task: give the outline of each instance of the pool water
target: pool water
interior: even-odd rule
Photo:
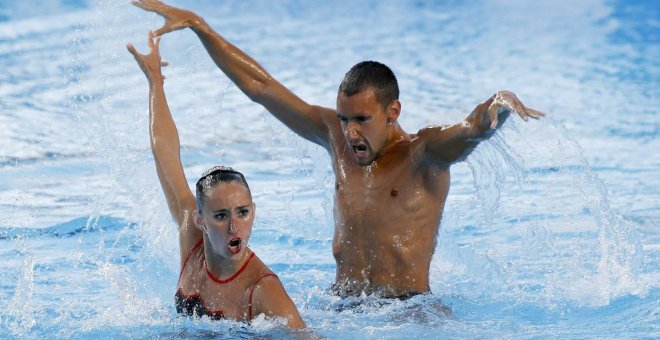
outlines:
[[[185,172],[191,184],[208,166],[222,163],[246,172],[258,209],[250,246],[280,277],[313,334],[328,338],[660,338],[660,114],[660,3],[653,1],[327,1],[247,1],[235,2],[176,1],[172,3],[195,10],[228,39],[254,57],[280,81],[308,102],[333,107],[338,84],[351,65],[366,59],[380,60],[394,69],[401,87],[402,127],[412,133],[427,125],[455,123],[498,89],[513,90],[527,105],[548,113],[547,119],[525,123],[512,117],[493,138],[479,146],[466,162],[455,165],[430,275],[432,294],[398,302],[368,298],[341,300],[327,292],[336,272],[331,250],[333,177],[326,151],[299,138],[245,96],[215,67],[192,31],[178,31],[163,37],[160,54],[172,64],[166,68],[166,93],[179,130]],[[146,31],[161,26],[161,19],[131,6],[129,1],[0,1],[0,288],[0,338],[219,338],[290,337],[275,321],[259,318],[249,326],[235,322],[177,317],[172,301],[179,268],[177,234],[158,183],[149,146],[147,115],[147,81],[124,46],[129,42],[146,52]]]

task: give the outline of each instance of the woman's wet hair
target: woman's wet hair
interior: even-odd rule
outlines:
[[[399,95],[398,83],[396,77],[391,69],[387,66],[381,63],[374,61],[363,61],[353,66],[346,74],[339,88],[339,92],[349,96],[370,88],[374,91],[377,100],[385,109],[394,100],[398,99]]]
[[[230,167],[220,166],[214,166],[203,173],[203,174],[196,183],[196,199],[197,207],[201,212],[202,206],[210,191],[217,183],[224,183],[235,182],[240,184],[246,188],[251,197],[250,189],[246,180],[241,172],[237,171]]]

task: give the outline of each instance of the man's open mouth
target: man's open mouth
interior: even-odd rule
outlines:
[[[361,143],[359,144],[355,144],[351,145],[354,153],[357,155],[363,155],[367,152],[367,148],[368,149],[366,144]]]
[[[242,240],[239,238],[235,238],[231,240],[230,241],[227,247],[228,251],[232,254],[237,254],[242,248]]]

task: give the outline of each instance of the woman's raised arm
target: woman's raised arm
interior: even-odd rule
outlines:
[[[169,64],[162,61],[159,52],[159,46],[160,38],[155,38],[152,32],[149,32],[148,42],[150,51],[145,55],[139,53],[131,43],[127,45],[128,51],[132,54],[149,81],[149,125],[151,145],[157,172],[171,214],[179,226],[181,251],[182,255],[192,248],[195,243],[201,239],[201,231],[194,226],[192,216],[193,212],[196,208],[194,195],[187,184],[180,158],[180,143],[176,127],[168,106],[163,86],[165,77],[161,74],[161,67]]]

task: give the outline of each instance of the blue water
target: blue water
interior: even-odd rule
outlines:
[[[259,208],[250,247],[279,275],[310,329],[319,336],[330,338],[660,338],[660,117],[660,3],[656,1],[364,1],[360,2],[283,0],[230,2],[180,1],[174,3],[198,11],[220,32],[263,64],[273,75],[307,101],[333,108],[337,86],[348,67],[364,59],[377,59],[391,66],[399,77],[403,107],[401,123],[409,133],[429,124],[454,123],[469,113],[473,107],[499,89],[513,90],[528,105],[548,113],[547,119],[526,123],[513,119],[463,163],[453,167],[451,187],[431,268],[432,296],[419,296],[404,302],[366,298],[356,308],[326,292],[334,278],[335,265],[331,255],[333,178],[326,152],[292,134],[264,110],[244,97],[213,65],[193,33],[185,31],[168,34],[161,43],[162,56],[172,64],[166,70],[166,90],[180,134],[185,172],[192,181],[213,164],[231,165],[245,172]],[[177,234],[158,184],[148,142],[146,81],[124,46],[130,41],[144,52],[146,29],[159,27],[161,19],[132,7],[128,1],[0,1],[0,260],[0,338],[207,338],[288,337],[272,320],[257,319],[251,326],[229,321],[216,322],[178,318],[172,305],[178,265]],[[445,315],[439,305],[451,308],[452,316]]]

